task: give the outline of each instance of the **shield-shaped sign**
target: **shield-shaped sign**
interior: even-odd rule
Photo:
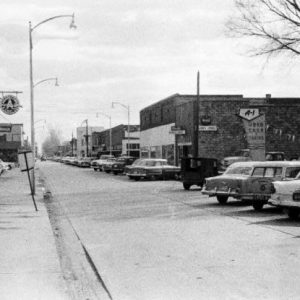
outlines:
[[[242,108],[241,110],[240,108],[239,116],[244,119],[249,121],[254,119],[258,117],[259,117],[260,113],[259,114],[259,109],[255,108]]]

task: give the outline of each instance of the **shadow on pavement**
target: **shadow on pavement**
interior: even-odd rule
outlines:
[[[252,208],[248,210],[239,211],[235,211],[226,213],[224,213],[224,215],[234,217],[247,217],[247,216],[256,218],[260,218],[268,216],[277,215],[283,215],[282,210],[279,209],[274,207],[265,207],[267,208],[263,208],[261,211],[257,211]]]
[[[249,224],[254,225],[268,225],[284,227],[300,227],[300,219],[298,220],[292,220],[288,218],[281,218],[279,219],[275,219],[258,222],[253,222]]]

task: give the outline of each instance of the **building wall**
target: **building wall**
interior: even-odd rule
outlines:
[[[217,126],[217,131],[199,131],[199,138],[198,142],[199,152],[199,156],[216,158],[221,159],[227,156],[233,156],[240,150],[248,147],[242,118],[238,116],[240,108],[258,108],[261,113],[265,114],[266,129],[266,138],[265,151],[284,151],[288,159],[299,154],[300,157],[300,138],[299,134],[300,126],[300,118],[298,117],[300,112],[300,98],[245,98],[241,95],[226,95],[212,96],[201,95],[200,99],[199,120],[201,126],[201,119],[206,116],[210,116],[212,126]],[[176,141],[177,145],[188,143],[192,144],[193,136],[193,125],[194,121],[192,117],[193,109],[191,102],[177,106],[176,111],[176,127],[180,127],[186,131],[186,135],[177,136]]]
[[[86,139],[85,137],[86,133],[86,126],[82,127],[78,127],[77,130],[77,156],[79,157],[83,156],[87,156],[87,152]],[[88,142],[88,146],[89,156],[92,152],[92,133],[95,132],[103,131],[104,129],[104,127],[98,127],[88,126],[88,135],[89,137]]]

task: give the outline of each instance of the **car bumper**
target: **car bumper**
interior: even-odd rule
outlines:
[[[291,200],[284,200],[274,199],[270,199],[269,202],[271,205],[281,207],[295,207],[300,208],[300,202],[298,202]]]

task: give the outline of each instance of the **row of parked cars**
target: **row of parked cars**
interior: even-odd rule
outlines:
[[[261,210],[265,204],[270,204],[284,209],[288,213],[289,217],[294,219],[299,217],[300,211],[300,161],[266,161],[262,162],[254,161],[237,162],[230,165],[222,175],[210,177],[206,178],[202,189],[202,193],[211,197],[215,197],[220,204],[225,204],[230,197],[243,201],[250,202],[255,210]]]
[[[188,190],[193,185],[197,185],[201,187],[201,193],[215,198],[221,204],[226,204],[229,197],[246,202],[251,204],[255,210],[261,210],[267,204],[283,208],[288,213],[289,217],[295,219],[300,215],[300,161],[253,161],[235,162],[228,166],[224,173],[220,174],[217,169],[217,161],[213,159],[189,158],[182,159],[181,168],[168,164],[167,160],[163,159],[138,159],[128,156],[122,156],[118,158],[108,155],[102,155],[99,159],[87,158],[79,159],[76,163],[74,158],[64,158],[61,161],[67,164],[72,164],[84,167],[90,167],[97,171],[115,174],[125,174],[131,179],[137,180],[144,179],[182,179],[184,189]]]

